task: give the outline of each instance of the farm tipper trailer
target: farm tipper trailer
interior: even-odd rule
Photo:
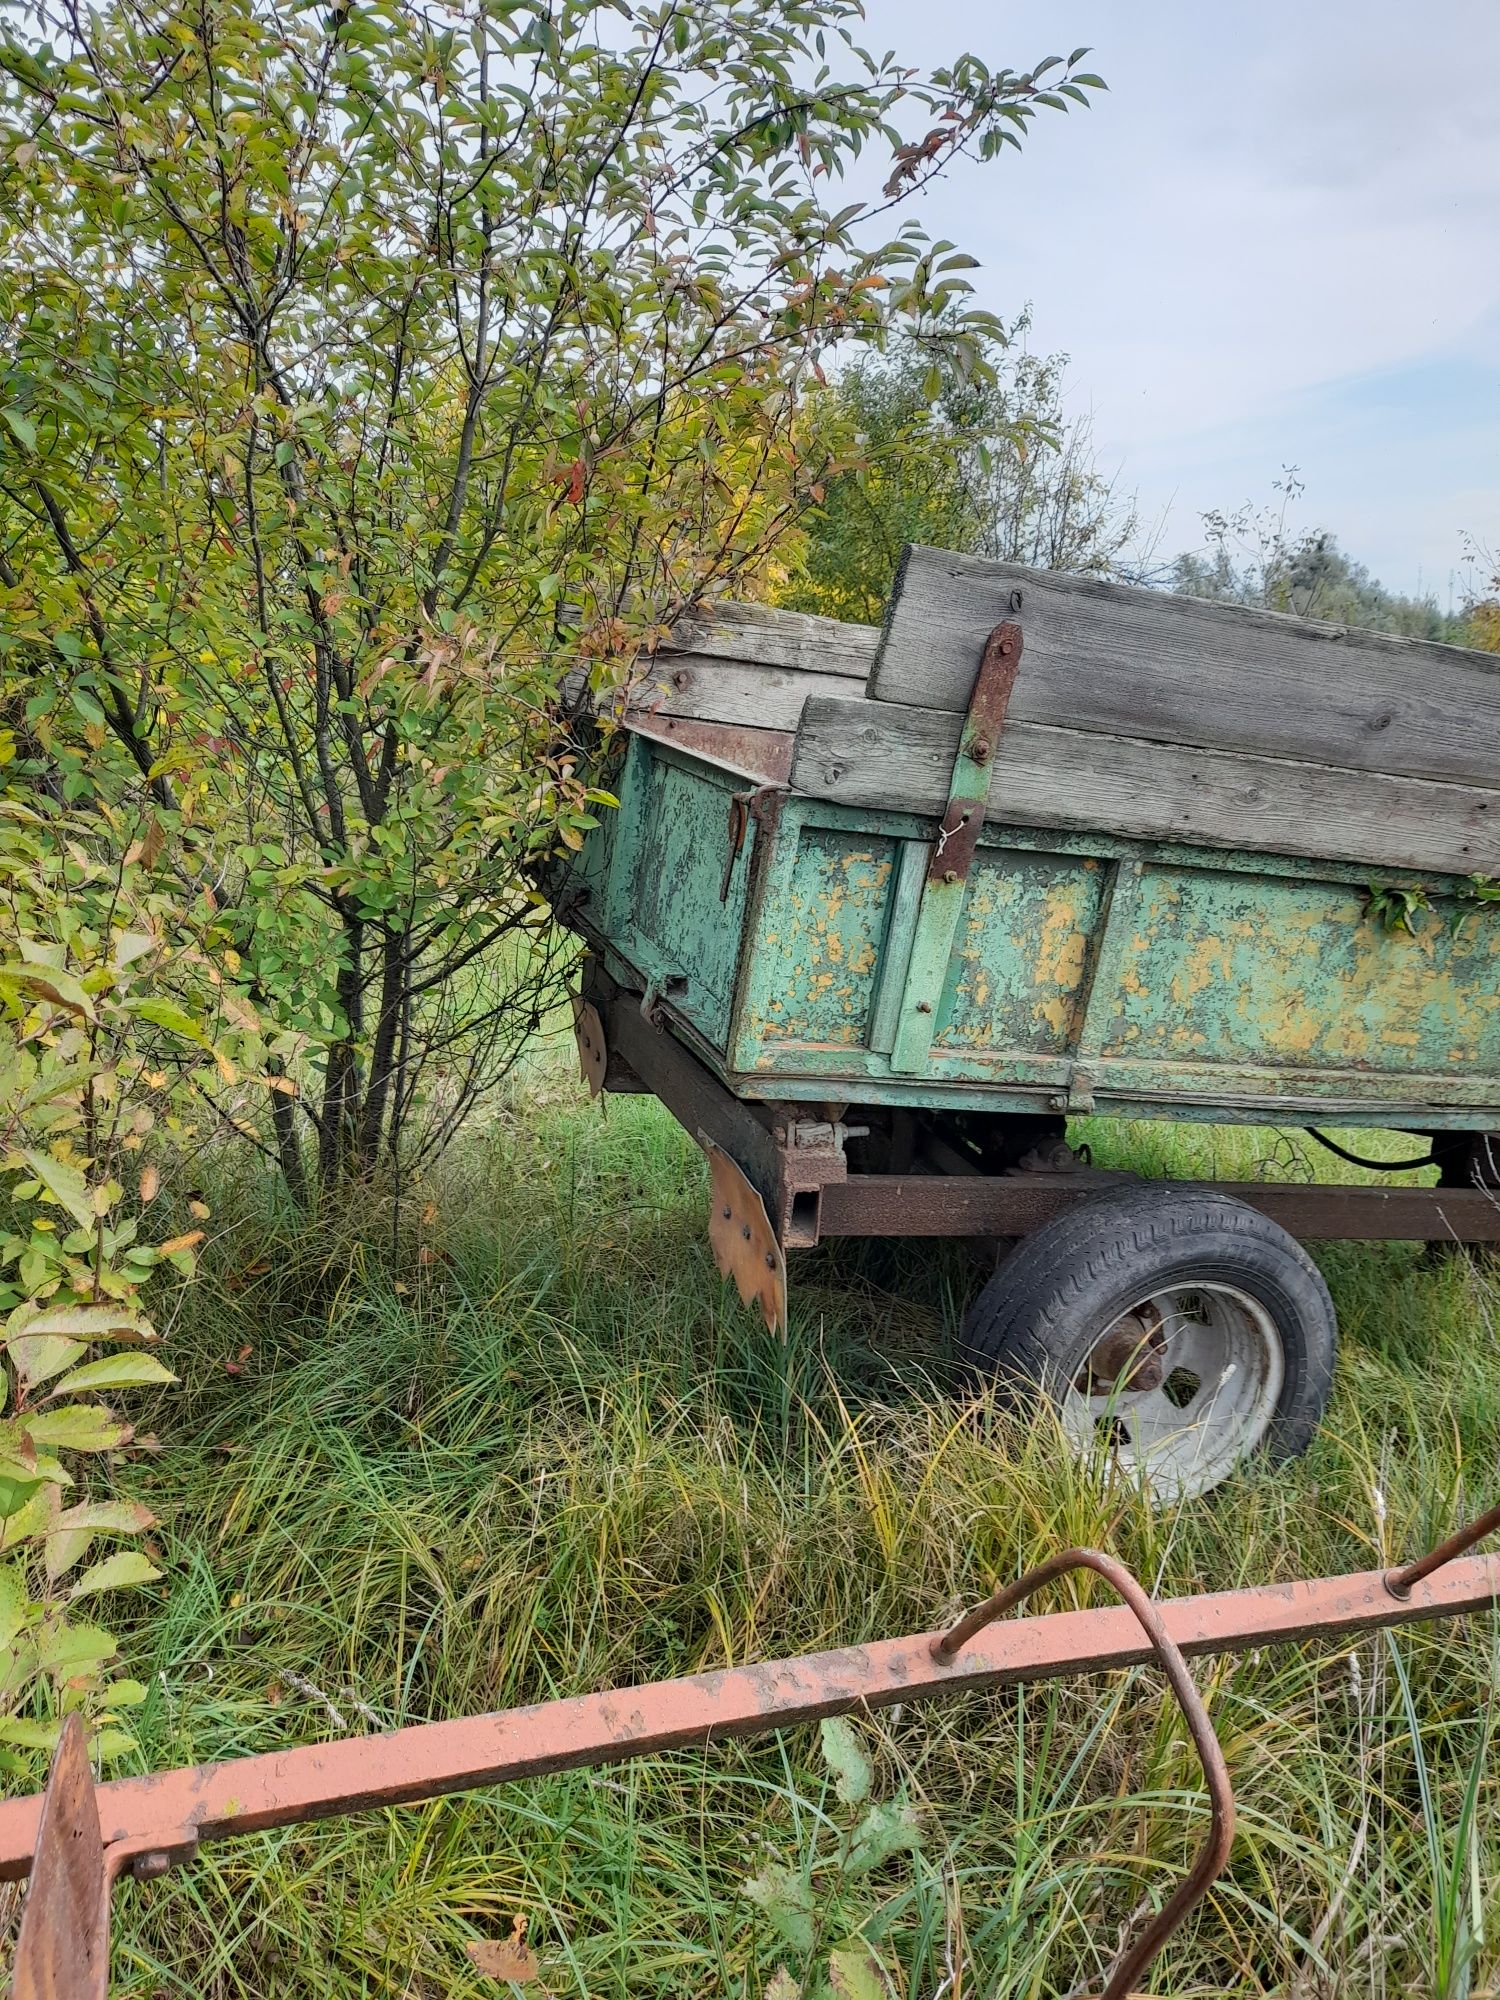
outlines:
[[[1327,1286],[1297,1238],[1500,1243],[1500,1145],[1500,889],[1500,662],[1486,655],[912,548],[880,631],[733,603],[699,610],[637,672],[624,714],[588,754],[618,800],[553,885],[557,911],[592,947],[576,1011],[581,1062],[593,1088],[655,1092],[709,1154],[715,1255],[774,1326],[786,1324],[785,1253],[836,1235],[1021,1239],[979,1294],[963,1329],[969,1359],[1048,1389],[1078,1450],[1108,1449],[1167,1498],[1206,1491],[1254,1450],[1293,1454],[1309,1442],[1330,1391],[1336,1332]],[[1437,1186],[1157,1183],[1095,1172],[1067,1143],[1067,1119],[1078,1114],[1299,1126],[1384,1127],[1421,1135]]]
[[[1333,1310],[1297,1236],[1500,1243],[1487,1134],[1500,1129],[1500,909],[1488,891],[1500,858],[1500,672],[1482,658],[915,551],[907,561],[884,634],[730,605],[683,623],[637,681],[623,728],[597,742],[620,799],[554,886],[558,910],[594,948],[577,1010],[580,1059],[594,1088],[654,1090],[708,1151],[719,1262],[777,1326],[786,1320],[784,1252],[838,1234],[1024,1238],[980,1294],[965,1331],[972,1355],[1050,1388],[1080,1449],[1101,1444],[1171,1494],[1202,1492],[1252,1449],[1295,1450],[1314,1425],[1332,1369]],[[94,1784],[82,1718],[67,1719],[45,1794],[0,1802],[0,1881],[30,1877],[13,1963],[12,2000],[105,2000],[112,1886],[191,1862],[202,1842],[780,1729],[812,1719],[1156,1661],[1181,1705],[1206,1778],[1208,1826],[1192,1868],[1119,1946],[1101,1946],[1093,1993],[1124,2000],[1224,1867],[1235,1833],[1230,1771],[1186,1662],[1495,1608],[1500,1559],[1471,1553],[1500,1523],[1494,1506],[1414,1562],[1157,1602],[1108,1552],[1058,1548],[945,1629],[235,1759]],[[1425,1135],[1441,1178],[1435,1188],[1161,1185],[1095,1174],[1067,1144],[1067,1117],[1079,1114],[1396,1127]],[[1092,1571],[1123,1603],[1010,1618],[1033,1595],[1078,1570]],[[518,1936],[495,1977],[534,1980],[541,1967]]]

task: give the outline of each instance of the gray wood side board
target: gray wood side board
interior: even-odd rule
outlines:
[[[673,716],[773,730],[794,730],[810,692],[863,698],[865,678],[733,660],[699,653],[658,653],[630,689],[631,712]]]
[[[757,605],[720,600],[678,620],[662,647],[664,653],[685,651],[710,657],[867,680],[880,636],[879,628],[845,623],[834,619]]]
[[[1500,872],[1500,795],[1473,787],[1322,767],[1312,763],[1235,755],[1107,734],[1017,721],[1006,725],[994,765],[986,817],[1010,822],[1349,861],[1362,865],[1459,874]],[[790,783],[796,788],[852,807],[940,814],[945,807],[962,718],[955,712],[813,693],[804,705],[793,752]]]
[[[1002,619],[1014,616],[1022,626],[1025,651],[1009,713],[1017,723],[1039,723],[1352,770],[1434,779],[1500,791],[1500,659],[1483,653],[1313,623],[1275,614],[912,547],[903,559],[867,690],[875,700],[937,710],[965,709],[985,638]]]

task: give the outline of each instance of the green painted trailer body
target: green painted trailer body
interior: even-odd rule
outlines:
[[[556,889],[559,910],[590,942],[612,980],[647,995],[658,1016],[741,1098],[979,1110],[1472,1130],[1500,1129],[1500,907],[1477,898],[1469,879],[1381,872],[1379,887],[1423,890],[1410,934],[1383,922],[1368,870],[1337,862],[986,822],[945,964],[913,962],[918,904],[938,828],[934,818],[900,810],[863,811],[811,796],[631,727],[618,737],[612,781],[620,806],[605,813]],[[926,996],[933,1032],[902,1065],[902,1013]]]

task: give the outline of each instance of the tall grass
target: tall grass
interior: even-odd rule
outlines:
[[[1052,1424],[957,1398],[946,1357],[970,1275],[961,1251],[834,1247],[795,1262],[791,1339],[773,1341],[721,1289],[703,1245],[704,1181],[694,1148],[654,1105],[616,1099],[602,1118],[557,1085],[533,1094],[467,1149],[411,1209],[426,1255],[393,1272],[329,1233],[294,1240],[242,1191],[218,1197],[219,1245],[172,1338],[181,1385],[154,1415],[166,1449],[124,1475],[161,1517],[166,1578],[131,1635],[132,1668],[151,1682],[138,1759],[148,1769],[926,1628],[1062,1542],[1108,1545],[1164,1593],[1372,1565],[1416,1549],[1493,1494],[1500,1411],[1493,1288],[1466,1259],[1429,1263],[1411,1248],[1331,1249],[1325,1261],[1346,1332],[1334,1408],[1313,1453],[1294,1468],[1252,1467],[1212,1498],[1154,1515],[1135,1493],[1071,1465]],[[117,1897],[115,1975],[120,1996],[440,1996],[495,1992],[464,1949],[526,1917],[548,1991],[561,1997],[761,1995],[788,1954],[746,1883],[764,1866],[811,1867],[832,1806],[816,1729],[213,1845],[188,1869]],[[1240,1832],[1228,1873],[1153,1973],[1153,1991],[1189,1995],[1476,1997],[1495,1990],[1494,1621],[1476,1620],[1201,1665],[1240,1801]],[[1140,1670],[895,1711],[857,1725],[883,1797],[913,1807],[923,1845],[873,1874],[869,1936],[891,1996],[1043,2000],[1096,1980],[1133,1922],[1168,1892],[1207,1824],[1190,1746],[1154,1674]],[[1245,1173],[1278,1139],[1161,1129],[1095,1134],[1096,1146],[1154,1168]],[[1093,1601],[1083,1579],[1060,1584],[1049,1603]]]

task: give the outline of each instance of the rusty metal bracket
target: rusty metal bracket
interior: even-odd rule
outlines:
[[[709,1240],[720,1275],[733,1280],[743,1304],[758,1303],[769,1331],[787,1336],[787,1285],[785,1257],[761,1195],[733,1159],[702,1130],[697,1136],[708,1158],[711,1180]]]
[[[603,1022],[596,1008],[580,995],[573,995],[572,1003],[579,1067],[582,1080],[587,1084],[591,1098],[597,1098],[603,1088],[608,1062],[608,1050]]]
[[[1210,1798],[1210,1830],[1189,1873],[1139,1937],[1118,1957],[1099,2000],[1126,2000],[1170,1936],[1203,1897],[1228,1860],[1235,1832],[1235,1809],[1231,1781],[1214,1727],[1182,1654],[1168,1630],[1161,1613],[1133,1574],[1115,1558],[1096,1550],[1074,1548],[1060,1552],[1001,1589],[930,1644],[933,1659],[946,1666],[969,1640],[1056,1578],[1079,1569],[1090,1569],[1110,1585],[1140,1623],[1181,1707],[1201,1763]]]
[[[719,888],[719,902],[727,902],[737,861],[742,850],[751,820],[759,827],[764,827],[768,799],[773,796],[779,798],[785,790],[780,784],[769,782],[743,792],[732,794],[729,801],[727,817],[728,850]]]
[[[89,1760],[87,1731],[76,1713],[67,1718],[60,1737],[43,1802],[36,1843],[32,1885],[25,1901],[15,1959],[12,2000],[104,2000],[107,1988],[110,1883]]]
[[[1024,649],[1020,624],[1006,620],[992,631],[982,653],[952,772],[948,802],[929,856],[898,1014],[890,1061],[893,1072],[917,1075],[926,1068],[962,905],[988,801],[992,761],[1002,733]],[[1011,610],[1020,609],[1020,591],[1011,595]]]
[[[751,793],[737,793],[730,796],[727,818],[728,849],[719,889],[720,904],[727,902],[736,863],[743,846],[749,818],[748,805]]]

